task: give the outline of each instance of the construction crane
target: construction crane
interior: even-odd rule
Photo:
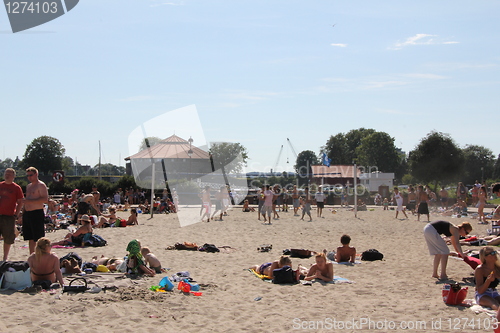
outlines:
[[[292,151],[296,159],[298,156],[289,138],[287,138],[287,140],[288,144]],[[288,156],[287,159],[287,163],[289,163],[288,160]]]
[[[282,144],[278,155],[278,156],[274,165],[272,169],[271,168],[271,173],[275,172],[279,162],[283,149],[283,145]]]

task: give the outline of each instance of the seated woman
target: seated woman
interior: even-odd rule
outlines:
[[[499,309],[500,301],[500,295],[497,291],[496,288],[499,283],[500,273],[500,261],[498,260],[497,251],[488,246],[480,249],[480,256],[481,264],[476,268],[474,276],[476,285],[475,299],[478,305],[489,307],[495,310]]]
[[[133,240],[129,242],[126,250],[129,252],[127,260],[127,268],[128,273],[137,274],[145,274],[149,276],[155,276],[155,271],[149,268],[145,265],[143,257],[141,251],[141,243],[137,240]]]
[[[97,228],[109,227],[115,223],[117,219],[116,212],[116,208],[112,207],[108,208],[109,214],[102,214],[102,215],[99,222],[96,227]]]
[[[127,221],[127,225],[138,225],[137,212],[138,211],[134,208],[131,209],[131,214],[128,219]]]
[[[333,265],[331,262],[327,262],[325,254],[321,252],[315,255],[315,259],[316,263],[311,266],[304,280],[308,281],[316,279],[322,280],[326,282],[330,282],[333,281],[334,275],[333,269]]]
[[[49,239],[44,236],[37,241],[35,249],[35,253],[31,254],[27,261],[30,267],[31,279],[33,282],[38,281],[49,281],[52,283],[58,282],[62,286],[64,283],[62,274],[60,268],[60,264],[58,256],[51,252],[51,243]]]
[[[272,262],[265,263],[259,266],[260,265],[254,265],[249,268],[253,270],[260,275],[264,275],[270,278],[271,279],[273,279],[273,270],[278,269],[288,265],[288,266],[292,267],[292,263],[290,257],[286,256],[281,256],[279,260]],[[299,275],[300,273],[300,268],[302,267],[299,267]]]
[[[80,220],[82,222],[82,226],[72,233],[68,233],[65,237],[65,239],[61,241],[53,243],[53,245],[69,245],[82,246],[86,236],[87,237],[92,235],[93,229],[92,229],[90,217],[88,215],[84,214]]]

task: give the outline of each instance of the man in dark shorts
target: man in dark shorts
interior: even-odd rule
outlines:
[[[4,173],[4,181],[0,183],[0,234],[4,239],[3,252],[3,261],[7,260],[11,245],[15,242],[15,224],[23,205],[24,194],[20,186],[14,182],[16,173],[15,170],[11,168],[7,168]]]
[[[29,254],[33,253],[35,250],[36,243],[38,239],[45,236],[45,228],[44,224],[45,216],[43,208],[45,203],[48,203],[48,192],[47,187],[44,182],[40,181],[38,178],[38,170],[33,167],[29,167],[26,171],[29,183],[26,189],[26,196],[24,203],[23,225],[22,227],[24,240],[29,240]]]

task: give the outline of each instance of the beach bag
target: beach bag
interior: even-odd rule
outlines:
[[[81,257],[75,252],[71,252],[66,255],[60,258],[60,264],[62,268],[62,262],[65,260],[67,260],[71,262],[71,258],[72,259],[76,260],[77,263],[79,268],[81,268],[83,263],[83,261]]]
[[[310,250],[300,249],[290,249],[290,256],[292,257],[303,258],[307,258],[311,257],[311,252]]]
[[[264,244],[259,247],[256,249],[260,252],[268,252],[272,250],[272,244]]]
[[[101,236],[94,234],[93,233],[85,243],[85,246],[100,247],[107,245],[107,241],[102,238]]]
[[[443,287],[442,294],[443,300],[446,304],[451,305],[460,305],[465,299],[467,297],[468,287],[463,287],[463,289],[459,283],[453,283],[451,284],[445,284]]]
[[[2,290],[8,289],[17,290],[21,290],[32,285],[29,267],[27,270],[7,271],[3,274],[0,280],[0,286]]]
[[[361,258],[361,260],[365,261],[369,261],[382,260],[384,255],[377,250],[375,249],[370,249],[368,250],[363,252]]]
[[[76,279],[72,279],[69,283],[69,285],[65,285],[63,288],[63,292],[84,292],[88,289],[87,284],[87,280],[84,278],[74,278]],[[79,281],[83,281],[83,284],[77,284],[81,282]],[[77,283],[74,282],[77,281]]]
[[[281,268],[273,270],[273,283],[278,284],[295,283],[295,273],[290,266],[286,265]]]

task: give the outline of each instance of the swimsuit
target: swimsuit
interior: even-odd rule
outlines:
[[[262,264],[260,267],[259,267],[257,272],[261,275],[264,275],[264,271],[266,268],[271,266],[273,264],[270,262]]]
[[[500,281],[497,279],[496,279],[491,282],[490,283],[487,289],[484,293],[480,294],[479,294],[476,289],[475,296],[475,298],[478,305],[480,300],[483,296],[487,295],[494,299],[497,297],[499,297],[500,295],[495,288],[496,288]],[[487,277],[484,277],[484,281],[486,281]]]

